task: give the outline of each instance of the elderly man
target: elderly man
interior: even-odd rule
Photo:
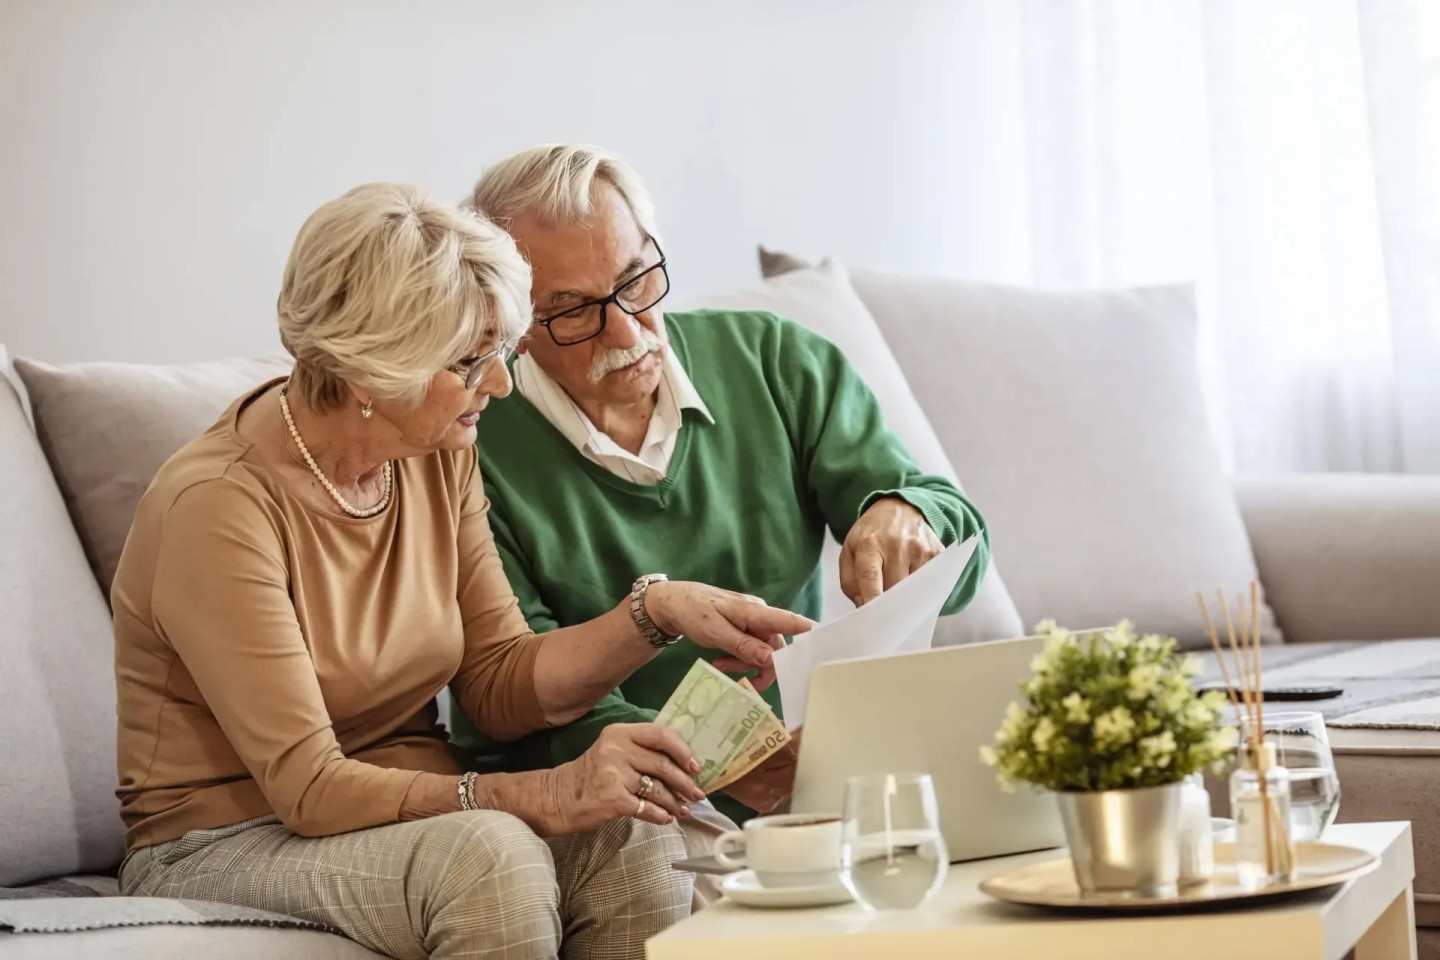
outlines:
[[[533,269],[534,325],[513,366],[516,394],[486,411],[478,433],[480,457],[497,547],[530,628],[542,632],[598,616],[640,575],[659,574],[707,581],[816,618],[821,607],[820,551],[827,528],[844,546],[839,568],[842,587],[856,605],[875,598],[954,542],[984,531],[982,518],[949,481],[921,473],[901,442],[884,425],[875,399],[835,345],[793,323],[766,313],[715,311],[663,314],[660,306],[669,290],[668,266],[648,196],[635,174],[614,156],[589,146],[542,146],[519,153],[488,170],[473,189],[472,206],[512,234]],[[556,765],[582,753],[609,723],[651,721],[696,658],[713,655],[682,638],[637,672],[581,720],[518,745],[525,765]],[[737,820],[774,809],[788,797],[794,774],[794,749],[779,754],[714,798],[716,808]],[[954,613],[972,598],[989,564],[984,540],[944,608]],[[690,831],[694,851],[709,843],[699,825],[728,827],[713,811],[696,808]],[[458,742],[478,747],[473,731],[455,714]],[[763,694],[779,712],[778,692],[772,687]]]

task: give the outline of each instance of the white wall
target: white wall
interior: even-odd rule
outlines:
[[[1016,5],[970,2],[787,0],[551,2],[244,0],[0,0],[0,339],[13,353],[55,361],[102,359],[166,362],[253,353],[274,347],[273,302],[294,230],[316,205],[361,181],[386,179],[416,182],[447,199],[460,199],[484,163],[542,140],[595,142],[619,151],[641,170],[655,195],[679,293],[698,293],[753,281],[756,241],[873,265],[1003,278],[1023,274],[1025,237],[957,229],[964,219],[1005,223],[997,182],[1011,176],[994,145],[1015,136],[1006,105],[1016,94],[994,43],[1018,29]]]

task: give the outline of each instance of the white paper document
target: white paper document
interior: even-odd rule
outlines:
[[[773,658],[786,726],[792,731],[803,725],[811,671],[820,664],[835,660],[883,656],[929,649],[940,612],[976,549],[975,537],[950,546],[911,575],[864,606],[798,636],[786,648],[776,651]]]

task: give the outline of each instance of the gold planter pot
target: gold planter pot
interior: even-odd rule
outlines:
[[[1055,794],[1078,887],[1086,894],[1125,895],[1147,898],[1171,896],[1177,893],[1180,868],[1180,806],[1182,782],[1160,787],[1092,792],[1060,792]]]

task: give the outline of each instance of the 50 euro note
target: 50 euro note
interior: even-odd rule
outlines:
[[[673,731],[688,745],[702,768],[695,776],[697,784],[708,793],[729,772],[732,764],[742,753],[768,718],[774,720],[773,711],[748,683],[742,686],[704,660],[697,660],[656,717],[656,723]]]
[[[774,714],[773,709],[768,712],[740,752],[713,783],[707,789],[711,791],[721,790],[743,777],[788,743],[792,738],[784,723]],[[752,693],[754,689],[749,680],[742,678],[738,685]]]

